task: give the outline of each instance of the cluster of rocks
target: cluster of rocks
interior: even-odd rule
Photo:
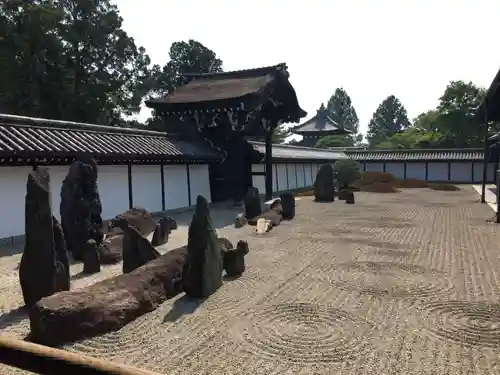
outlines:
[[[292,220],[295,216],[295,199],[292,193],[282,193],[279,198],[272,201],[272,202],[268,207],[262,208],[259,191],[256,187],[250,187],[247,192],[244,202],[245,206],[245,212],[238,215],[235,219],[234,225],[236,228],[240,228],[247,224],[256,226],[256,232],[260,234],[270,231],[274,227],[279,225],[284,220]]]
[[[325,164],[320,167],[317,173],[313,188],[316,202],[334,202],[336,193],[334,178],[335,176],[333,167],[329,164]],[[354,196],[354,192],[349,189],[343,189],[338,192],[338,196],[339,200],[344,200],[348,204],[355,204]]]
[[[158,253],[141,232],[146,226],[143,221],[132,225],[130,217],[125,214],[111,221],[112,231],[123,233],[123,274],[111,278],[74,291],[65,291],[43,298],[34,305],[30,312],[31,340],[48,345],[54,345],[116,330],[143,314],[155,309],[166,300],[184,291],[188,295],[195,298],[206,298],[219,289],[223,282],[222,275],[224,270],[229,277],[237,277],[245,271],[245,256],[249,251],[248,243],[240,240],[235,247],[228,239],[218,237],[211,220],[208,203],[204,197],[198,195],[195,210],[190,226],[187,246],[172,250],[163,255]]]
[[[171,231],[177,229],[177,223],[171,217],[163,217],[156,223],[151,214],[142,208],[134,208],[119,215],[111,221],[110,230],[107,236],[103,232],[102,207],[97,186],[97,163],[92,158],[82,158],[71,165],[61,187],[61,225],[52,214],[50,178],[49,171],[45,168],[37,168],[28,175],[25,204],[25,246],[19,268],[20,282],[26,307],[30,308],[41,299],[61,291],[68,291],[70,287],[70,278],[68,252],[75,260],[84,262],[83,273],[88,274],[99,272],[101,264],[116,263],[124,258],[124,272],[128,272],[156,258],[160,254],[153,248],[167,242]],[[145,237],[153,232],[152,245]]]

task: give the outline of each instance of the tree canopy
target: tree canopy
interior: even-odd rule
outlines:
[[[406,129],[410,126],[410,122],[408,119],[407,112],[400,100],[393,95],[390,95],[380,104],[374,113],[368,125],[367,138],[370,146],[375,146],[386,139]]]
[[[444,148],[481,147],[483,143],[483,128],[474,121],[474,112],[485,94],[485,90],[476,86],[472,82],[452,81],[448,85],[439,100],[437,108],[419,114],[408,129],[386,137],[379,137],[380,141],[375,145],[379,148]],[[498,129],[494,125],[489,129],[493,132]]]
[[[352,131],[352,134],[325,136],[320,138],[317,142],[314,147],[318,148],[339,147],[345,147],[352,146],[362,141],[363,137],[359,132],[359,119],[350,97],[343,88],[337,88],[334,93],[330,98],[327,105],[327,113],[330,118],[338,124],[347,129]]]
[[[136,45],[134,41],[122,28],[122,19],[119,15],[117,7],[108,0],[82,1],[60,0],[25,0],[2,2],[0,9],[0,54],[1,58],[0,81],[0,110],[4,112],[59,119],[109,124],[120,120],[121,116],[138,112],[143,97],[149,90],[149,68],[150,60],[144,49]]]

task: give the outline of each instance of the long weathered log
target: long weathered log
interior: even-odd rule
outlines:
[[[38,374],[55,375],[69,374],[74,375],[158,375],[159,374],[121,364],[113,363],[81,354],[43,346],[19,340],[9,337],[0,337],[0,363],[7,365],[12,366]]]
[[[187,252],[186,246],[171,251],[160,257],[129,273],[116,276],[81,289],[54,294],[39,301],[30,312],[30,321],[31,327],[30,340],[47,345],[56,345],[117,330],[138,317],[157,308],[163,302],[181,292],[181,278],[182,268],[186,260]]]

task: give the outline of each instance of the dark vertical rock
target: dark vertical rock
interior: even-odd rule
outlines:
[[[280,195],[280,201],[282,209],[282,215],[284,220],[290,220],[294,219],[295,215],[295,199],[292,193],[284,193]]]
[[[349,195],[349,190],[345,189],[343,189],[339,191],[338,198],[340,200],[346,200]]]
[[[104,237],[102,227],[102,206],[98,190],[97,183],[98,172],[95,160],[88,158],[82,158],[71,165],[68,173],[62,184],[60,209],[62,225],[66,240],[68,249],[76,260],[83,260],[83,250],[88,239],[93,239],[98,245],[102,242]]]
[[[152,242],[151,242],[153,246],[159,246],[164,244],[168,242],[169,235],[172,231],[177,229],[177,224],[175,220],[170,217],[162,217],[156,225],[153,235]]]
[[[69,263],[66,244],[63,231],[61,226],[57,219],[52,215],[53,230],[54,240],[54,246],[56,262],[56,291],[70,290],[70,274]]]
[[[246,218],[250,219],[259,217],[262,213],[262,211],[259,190],[255,187],[249,187],[244,200],[245,210],[245,214]]]
[[[355,203],[354,192],[350,191],[347,192],[345,202],[347,204],[353,204]]]
[[[100,272],[100,258],[97,244],[92,238],[86,242],[85,247],[83,253],[84,258],[83,260],[84,264],[83,273],[88,274],[92,274]]]
[[[329,164],[323,164],[320,168],[316,176],[316,179],[314,183],[314,189],[315,201],[320,202],[333,202],[335,193],[334,178],[334,172],[333,167]]]
[[[225,271],[227,276],[232,277],[238,276],[242,274],[245,270],[245,262],[244,257],[249,251],[248,243],[242,240],[238,241],[236,248],[234,248],[230,241],[222,238],[218,240],[221,242],[221,248],[223,259],[223,267]]]
[[[57,260],[55,248],[54,229],[51,207],[50,177],[47,168],[38,168],[29,174],[27,182],[25,206],[25,245],[19,268],[19,278],[25,304],[29,309],[43,297],[49,296],[58,291],[57,278]],[[60,247],[60,239],[58,239]]]
[[[123,230],[123,273],[128,273],[159,257],[160,253],[151,245],[147,238],[143,237],[141,233],[136,228],[129,224],[125,218],[115,220],[114,226],[115,225]]]
[[[198,196],[197,198],[196,209],[189,228],[187,249],[188,253],[187,260],[183,270],[183,288],[186,294],[196,298],[204,298],[209,296],[215,292],[222,284],[222,277],[223,265],[221,251],[221,247],[211,221],[208,204],[204,197]]]

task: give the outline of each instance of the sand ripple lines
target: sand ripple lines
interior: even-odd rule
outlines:
[[[467,346],[473,346],[500,349],[500,305],[496,304],[463,302],[459,301],[445,301],[443,302],[435,303],[428,306],[427,323],[427,330],[436,336],[460,344]]]
[[[293,363],[310,364],[339,362],[359,355],[369,349],[367,338],[372,329],[371,324],[342,310],[334,308],[305,303],[284,303],[264,307],[255,311],[250,318],[249,326],[243,330],[242,337],[249,351],[261,357],[273,360],[286,360]]]
[[[352,291],[356,290],[364,294],[382,297],[404,298],[408,297],[413,299],[421,297],[429,297],[446,293],[452,288],[449,279],[438,272],[415,265],[388,262],[360,261],[340,264],[337,268],[322,273],[329,281],[338,287],[348,291]]]

